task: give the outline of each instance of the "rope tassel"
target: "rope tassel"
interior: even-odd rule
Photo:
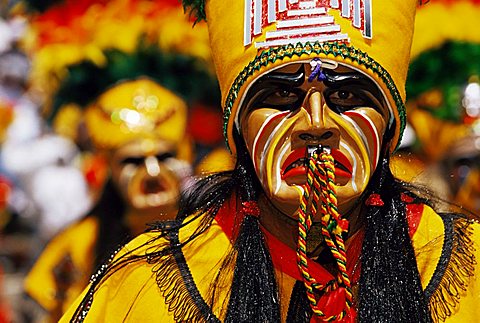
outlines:
[[[342,218],[338,211],[336,193],[334,160],[329,151],[325,148],[321,151],[317,147],[308,158],[307,171],[307,183],[304,188],[304,193],[301,200],[299,216],[297,254],[297,261],[306,289],[307,297],[314,314],[314,321],[332,322],[337,321],[354,320],[353,299],[350,280],[346,267],[346,256],[345,243],[341,234],[348,231],[348,221]],[[321,233],[328,248],[334,257],[338,270],[337,277],[323,284],[316,280],[310,273],[308,265],[309,260],[307,256],[307,236],[316,215],[320,210],[320,219]],[[319,293],[320,299],[316,298],[315,291]]]

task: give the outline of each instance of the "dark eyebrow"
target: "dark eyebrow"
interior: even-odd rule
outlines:
[[[302,63],[297,71],[292,73],[274,72],[268,74],[263,76],[256,82],[257,84],[270,83],[284,84],[291,85],[295,87],[299,87],[304,83],[305,79],[305,71]]]
[[[376,83],[366,76],[358,72],[344,73],[339,73],[331,70],[323,69],[326,77],[324,84],[329,87],[336,88],[346,85],[356,84],[360,84],[367,90],[379,99],[383,99],[383,96]]]
[[[342,84],[346,82],[357,81],[371,81],[363,75],[359,73],[354,72],[352,73],[340,73],[333,71],[335,70],[324,69],[323,71],[327,79],[323,82],[330,86],[333,83],[342,85]]]
[[[326,77],[324,84],[328,86],[340,86],[354,82],[356,83],[360,83],[371,86],[376,88],[376,84],[370,79],[366,76],[358,72],[344,73],[338,73],[333,70],[325,69],[323,71]]]
[[[253,101],[251,100],[258,100],[259,97],[264,98],[266,92],[271,91],[271,88],[286,87],[290,89],[300,87],[305,81],[305,71],[304,64],[300,64],[300,66],[297,71],[292,73],[278,72],[274,71],[262,76],[256,81],[252,85],[245,95],[245,99],[240,111],[248,111],[245,107],[250,107]]]

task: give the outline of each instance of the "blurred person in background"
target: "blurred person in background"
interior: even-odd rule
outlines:
[[[0,108],[1,118],[0,177],[1,206],[0,217],[1,252],[0,260],[5,276],[3,283],[4,300],[8,301],[13,305],[11,320],[18,321],[22,319],[19,313],[24,304],[22,297],[22,278],[30,266],[32,259],[40,252],[43,245],[59,228],[80,215],[84,215],[89,206],[86,182],[79,169],[71,163],[78,151],[73,142],[52,134],[41,117],[35,94],[30,91],[28,80],[30,64],[20,45],[20,39],[24,33],[26,23],[25,18],[10,13],[7,20],[0,22]],[[46,197],[63,193],[63,200],[58,200],[53,209],[44,200],[38,199],[38,194]],[[57,174],[62,173],[60,177],[50,178],[48,182],[39,179],[54,168]],[[62,167],[57,167],[59,159],[63,161]],[[68,194],[73,189],[75,194]]]
[[[480,33],[476,27],[480,16],[480,2],[473,0],[450,1],[446,0],[435,0],[417,10],[416,27],[412,48],[412,56],[407,83],[408,100],[407,105],[409,121],[415,133],[416,139],[411,147],[413,154],[423,162],[423,169],[417,172],[416,181],[432,189],[441,196],[479,215],[480,210],[480,55]],[[410,159],[405,165],[413,163]]]
[[[5,106],[4,115],[10,117],[10,123],[2,128],[2,145],[0,153],[0,170],[14,185],[7,203],[16,216],[12,217],[13,222],[10,226],[27,226],[39,239],[40,245],[51,237],[57,230],[70,221],[85,213],[90,205],[86,182],[78,167],[74,163],[80,152],[73,141],[53,133],[42,117],[37,96],[31,89],[28,80],[28,74],[30,70],[30,62],[21,48],[20,40],[24,33],[26,22],[25,18],[18,16],[13,16],[10,22],[0,25],[0,33],[5,35],[1,39],[11,39],[13,46],[0,56],[0,99]],[[51,197],[63,192],[64,200],[56,202],[54,206],[50,204]],[[52,171],[62,175],[55,178],[50,177],[48,182],[43,179]]]
[[[180,192],[189,186],[194,159],[202,159],[218,142],[218,131],[206,135],[201,131],[208,132],[218,118],[204,113],[196,114],[203,119],[193,118],[191,111],[210,111],[209,105],[218,100],[218,86],[209,64],[208,36],[204,26],[199,26],[200,30],[191,31],[191,22],[183,15],[183,11],[175,1],[118,0],[114,1],[67,1],[44,8],[43,12],[33,17],[29,36],[26,40],[32,52],[32,86],[44,95],[49,118],[56,132],[74,140],[82,151],[82,167],[95,202],[93,207],[84,218],[63,230],[49,243],[25,280],[25,291],[45,309],[49,320],[56,322],[65,309],[87,284],[91,275],[110,253],[129,238],[144,231],[147,224],[160,219],[172,219],[176,214]],[[198,136],[202,137],[205,149],[202,156],[196,156],[194,149]],[[196,125],[196,136],[191,136],[190,125]]]

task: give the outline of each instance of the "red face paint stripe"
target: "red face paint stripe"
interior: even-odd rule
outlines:
[[[350,117],[358,117],[364,121],[371,132],[372,134],[373,132],[374,145],[373,150],[374,148],[374,156],[375,160],[374,161],[373,170],[375,170],[376,169],[379,157],[378,154],[378,148],[380,144],[379,141],[379,137],[378,133],[374,127],[371,120],[366,117],[362,114],[358,112],[354,111],[348,111],[344,114]]]

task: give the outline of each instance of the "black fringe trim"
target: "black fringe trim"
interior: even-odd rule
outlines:
[[[86,294],[77,308],[74,314],[70,320],[70,323],[83,323],[91,308],[93,301],[93,297],[96,289],[98,285],[102,280],[106,274],[109,266],[112,262],[117,253],[123,248],[119,247],[111,254],[109,259],[97,269],[97,273],[93,274],[90,280],[90,286]]]
[[[445,228],[444,243],[442,249],[442,253],[432,278],[426,288],[424,292],[429,302],[429,307],[432,317],[435,322],[444,322],[447,318],[453,314],[459,303],[462,295],[467,289],[470,277],[474,276],[475,265],[477,264],[475,257],[475,248],[471,239],[471,236],[473,232],[472,221],[461,217],[455,214],[441,214]]]
[[[173,230],[168,233],[169,247],[167,242],[165,250],[171,251],[167,253],[161,253],[157,256],[149,255],[148,262],[155,264],[152,270],[156,276],[156,282],[165,299],[168,309],[173,315],[176,322],[220,322],[213,313],[202,297],[196,286],[181,249],[181,245],[178,238],[178,230]]]
[[[292,291],[288,310],[287,314],[286,323],[310,323],[312,315],[312,310],[309,305],[309,302],[306,295],[306,289],[302,281],[296,281]]]

